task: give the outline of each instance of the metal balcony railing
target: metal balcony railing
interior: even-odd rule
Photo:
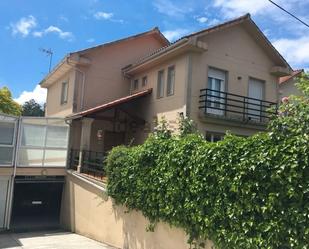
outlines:
[[[77,170],[77,166],[79,165],[80,161],[80,156],[82,156],[81,167],[81,173],[83,173],[94,176],[94,177],[98,177],[102,179],[106,174],[104,166],[104,162],[106,157],[105,153],[101,152],[88,151],[84,150],[81,154],[79,150],[73,150],[73,148],[70,152],[69,168],[75,170]]]
[[[269,121],[270,116],[277,113],[277,103],[263,100],[239,95],[226,92],[209,89],[201,89],[200,92],[199,109],[202,109],[205,114],[211,114],[238,120],[245,121],[261,122],[265,123],[265,122]]]

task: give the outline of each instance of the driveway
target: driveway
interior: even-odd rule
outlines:
[[[48,231],[46,232],[8,233],[0,233],[0,248],[3,249],[116,249],[116,248],[103,244],[79,235],[73,233],[60,231]]]

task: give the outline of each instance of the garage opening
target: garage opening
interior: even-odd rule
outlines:
[[[15,179],[14,188],[13,203],[11,223],[11,229],[15,231],[24,231],[46,229],[57,229],[60,225],[60,213],[62,194],[64,181],[64,177],[60,176],[48,176],[44,177],[30,176],[17,176]]]

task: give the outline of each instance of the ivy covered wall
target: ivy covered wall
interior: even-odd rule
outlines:
[[[192,131],[189,121],[183,119],[179,135],[172,135],[163,124],[141,145],[133,147],[115,147],[107,158],[108,182],[108,193],[117,203],[126,205],[130,209],[139,210],[151,221],[148,229],[152,230],[156,222],[163,221],[175,226],[183,228],[190,237],[189,243],[198,246],[203,246],[202,240],[211,239],[218,248],[270,248],[296,248],[303,249],[308,248],[309,242],[309,99],[309,80],[303,79],[299,82],[306,96],[284,99],[278,115],[270,123],[268,132],[245,138],[227,135],[223,141],[215,143],[209,143],[200,135]]]

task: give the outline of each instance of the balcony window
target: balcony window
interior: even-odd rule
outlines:
[[[157,86],[157,98],[162,98],[164,95],[164,70],[160,70],[158,73]]]
[[[167,83],[167,96],[170,96],[174,94],[175,80],[175,66],[172,66],[168,68]]]
[[[262,81],[257,79],[251,78],[249,79],[248,94],[248,119],[253,120],[260,120],[261,118],[261,113],[263,110],[263,105],[264,85],[264,81]]]
[[[221,70],[210,68],[209,67],[208,74],[208,87],[209,91],[207,92],[208,96],[208,100],[207,105],[210,108],[207,108],[207,112],[219,115],[224,115],[225,104],[224,95],[225,86],[226,78],[226,72]]]

